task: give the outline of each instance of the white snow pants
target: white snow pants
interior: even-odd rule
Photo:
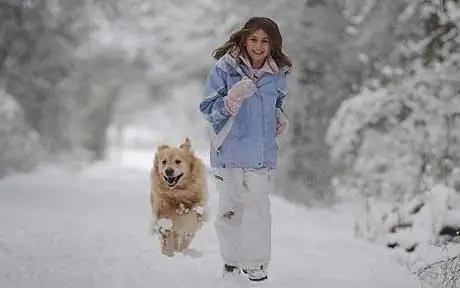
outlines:
[[[265,169],[249,170],[237,168],[220,168],[215,170],[215,174],[216,186],[219,197],[219,205],[215,225],[222,258],[225,264],[233,265],[245,268],[259,267],[261,265],[269,265],[271,254],[271,218],[269,194],[271,194],[274,188],[273,183],[273,170]]]

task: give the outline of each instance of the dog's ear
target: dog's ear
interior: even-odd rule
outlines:
[[[191,150],[191,142],[189,138],[188,137],[186,138],[184,143],[180,145],[180,149],[181,148],[187,151],[188,152],[192,151]]]
[[[166,148],[169,148],[169,146],[164,144],[160,145],[157,147],[157,152],[158,152]]]

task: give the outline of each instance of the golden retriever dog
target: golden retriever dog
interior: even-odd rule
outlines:
[[[167,145],[159,145],[155,154],[153,166],[150,172],[151,183],[150,196],[150,201],[154,219],[153,232],[159,235],[163,255],[172,256],[177,252],[183,251],[188,248],[194,238],[196,233],[203,225],[207,218],[207,211],[206,207],[207,195],[207,191],[205,167],[202,161],[193,154],[191,142],[187,137],[184,143],[177,147],[171,147]]]

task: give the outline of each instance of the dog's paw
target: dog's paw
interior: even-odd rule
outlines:
[[[157,220],[154,225],[153,230],[158,233],[164,236],[166,236],[172,229],[173,224],[171,219],[162,218],[158,220]]]
[[[208,218],[208,213],[207,209],[203,206],[194,206],[192,210],[196,213],[198,221],[201,222],[205,222]]]
[[[184,203],[180,203],[179,208],[175,210],[177,211],[176,212],[179,216],[187,214],[190,212],[190,209],[185,206]]]
[[[198,215],[201,216],[205,214],[206,212],[204,207],[202,206],[196,206],[191,209]]]

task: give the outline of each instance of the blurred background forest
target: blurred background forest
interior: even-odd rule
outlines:
[[[271,17],[280,25],[285,43],[285,51],[294,60],[294,70],[289,80],[289,94],[285,106],[292,130],[283,141],[277,193],[291,201],[308,205],[330,205],[344,199],[360,200],[368,217],[357,219],[356,234],[371,240],[410,251],[420,243],[458,236],[460,229],[460,6],[459,0],[401,0],[397,1],[359,0],[233,0],[122,0],[0,0],[0,176],[30,171],[42,163],[55,162],[76,162],[89,163],[107,158],[112,146],[155,150],[156,141],[181,141],[186,136],[192,137],[196,149],[208,150],[206,126],[198,110],[204,80],[213,62],[210,53],[249,17],[254,15]]]

